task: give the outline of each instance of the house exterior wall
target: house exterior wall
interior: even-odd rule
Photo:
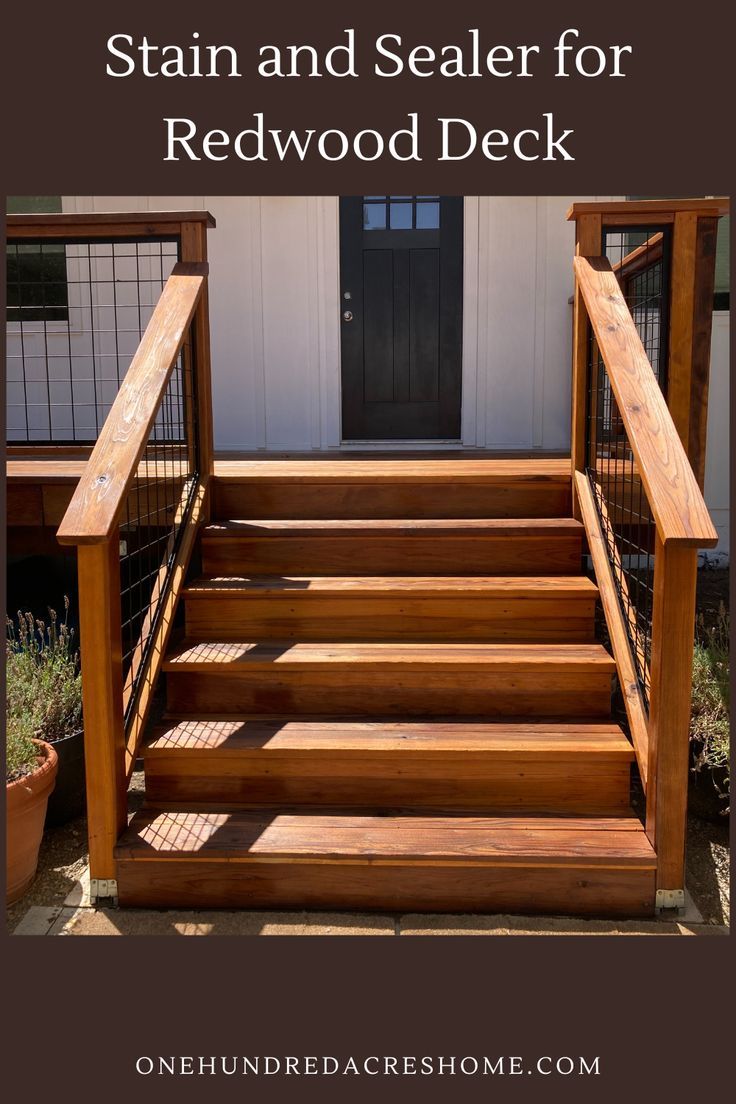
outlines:
[[[217,218],[217,228],[209,234],[215,447],[222,450],[300,450],[340,448],[339,217],[337,197],[250,196],[240,197],[104,197],[63,197],[63,208],[68,211],[207,209]],[[575,227],[564,220],[567,207],[576,200],[623,198],[599,196],[465,197],[462,446],[510,450],[559,451],[569,448],[572,263]],[[728,312],[714,315],[709,413],[706,496],[726,549],[728,545]]]

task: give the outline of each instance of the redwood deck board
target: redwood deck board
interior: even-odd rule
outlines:
[[[524,866],[551,862],[554,866],[595,865],[651,869],[655,864],[655,856],[640,822],[633,818],[440,817],[403,816],[397,817],[267,814],[262,811],[172,812],[149,809],[136,815],[116,848],[117,857],[142,860],[165,857],[192,860],[257,861],[261,859],[288,859],[293,861],[358,860],[371,863],[394,859]]]

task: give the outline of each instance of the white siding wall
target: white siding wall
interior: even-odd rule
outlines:
[[[730,397],[729,363],[730,359],[729,327],[730,319],[729,312],[722,311],[714,313],[711,351],[711,364],[708,411],[705,498],[720,537],[719,549],[715,552],[727,553],[730,547],[729,536],[729,488],[730,464],[729,431]]]
[[[340,448],[339,283],[339,226],[337,197],[158,197],[64,197],[64,210],[209,209],[219,224],[209,235],[215,439],[219,450]],[[466,197],[462,443],[467,447],[561,451],[569,446],[572,260],[575,231],[564,215],[573,200],[617,197]],[[706,495],[726,548],[728,544],[728,313],[715,316],[713,334]]]

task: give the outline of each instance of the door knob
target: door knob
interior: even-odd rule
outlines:
[[[344,322],[351,322],[353,319],[353,312],[349,310],[345,310],[342,315]]]

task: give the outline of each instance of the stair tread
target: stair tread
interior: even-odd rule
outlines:
[[[204,539],[225,539],[239,536],[256,537],[270,537],[301,536],[330,534],[354,537],[375,535],[384,538],[388,532],[399,532],[403,535],[425,535],[429,532],[439,535],[466,535],[478,532],[487,535],[512,536],[519,535],[528,536],[533,529],[543,536],[581,534],[584,527],[573,518],[538,518],[524,519],[512,518],[428,519],[424,518],[328,519],[220,519],[204,527],[202,531]]]
[[[549,758],[577,761],[582,757],[611,760],[633,761],[633,749],[618,724],[590,722],[570,723],[463,722],[429,721],[336,721],[331,719],[239,718],[174,719],[155,727],[144,753],[146,759],[172,752],[234,754],[251,751],[273,755],[308,756],[318,752],[360,754],[395,752],[401,754],[445,757],[449,754],[494,756],[530,760]]]
[[[546,596],[561,598],[576,596],[595,597],[598,592],[596,583],[584,576],[323,576],[260,575],[208,575],[197,578],[188,584],[184,590],[185,598],[195,598],[223,594],[236,597],[251,594],[294,597],[309,592],[329,593],[374,594],[405,592],[412,596],[443,594],[449,592],[478,592],[499,594],[505,597]]]
[[[570,485],[570,458],[510,459],[489,458],[477,459],[380,459],[372,460],[343,458],[331,460],[288,460],[278,459],[238,460],[216,459],[214,472],[216,481],[235,483],[286,483],[290,484],[351,483],[473,483],[505,485],[509,483],[555,483]]]
[[[487,816],[459,815],[453,816],[296,814],[262,810],[170,811],[148,808],[136,814],[115,849],[118,859],[255,860],[274,858],[321,862],[327,859],[373,862],[382,859],[431,859],[452,862],[518,866],[533,862],[567,865],[627,866],[644,868],[655,867],[655,855],[639,820],[631,816],[611,817]]]
[[[168,653],[163,665],[165,671],[199,670],[206,668],[242,666],[250,668],[297,667],[370,665],[374,668],[410,664],[430,665],[436,670],[479,664],[515,672],[533,670],[543,666],[561,668],[570,673],[594,667],[598,670],[614,672],[616,663],[601,644],[588,644],[386,643],[362,643],[274,642],[185,641]]]

